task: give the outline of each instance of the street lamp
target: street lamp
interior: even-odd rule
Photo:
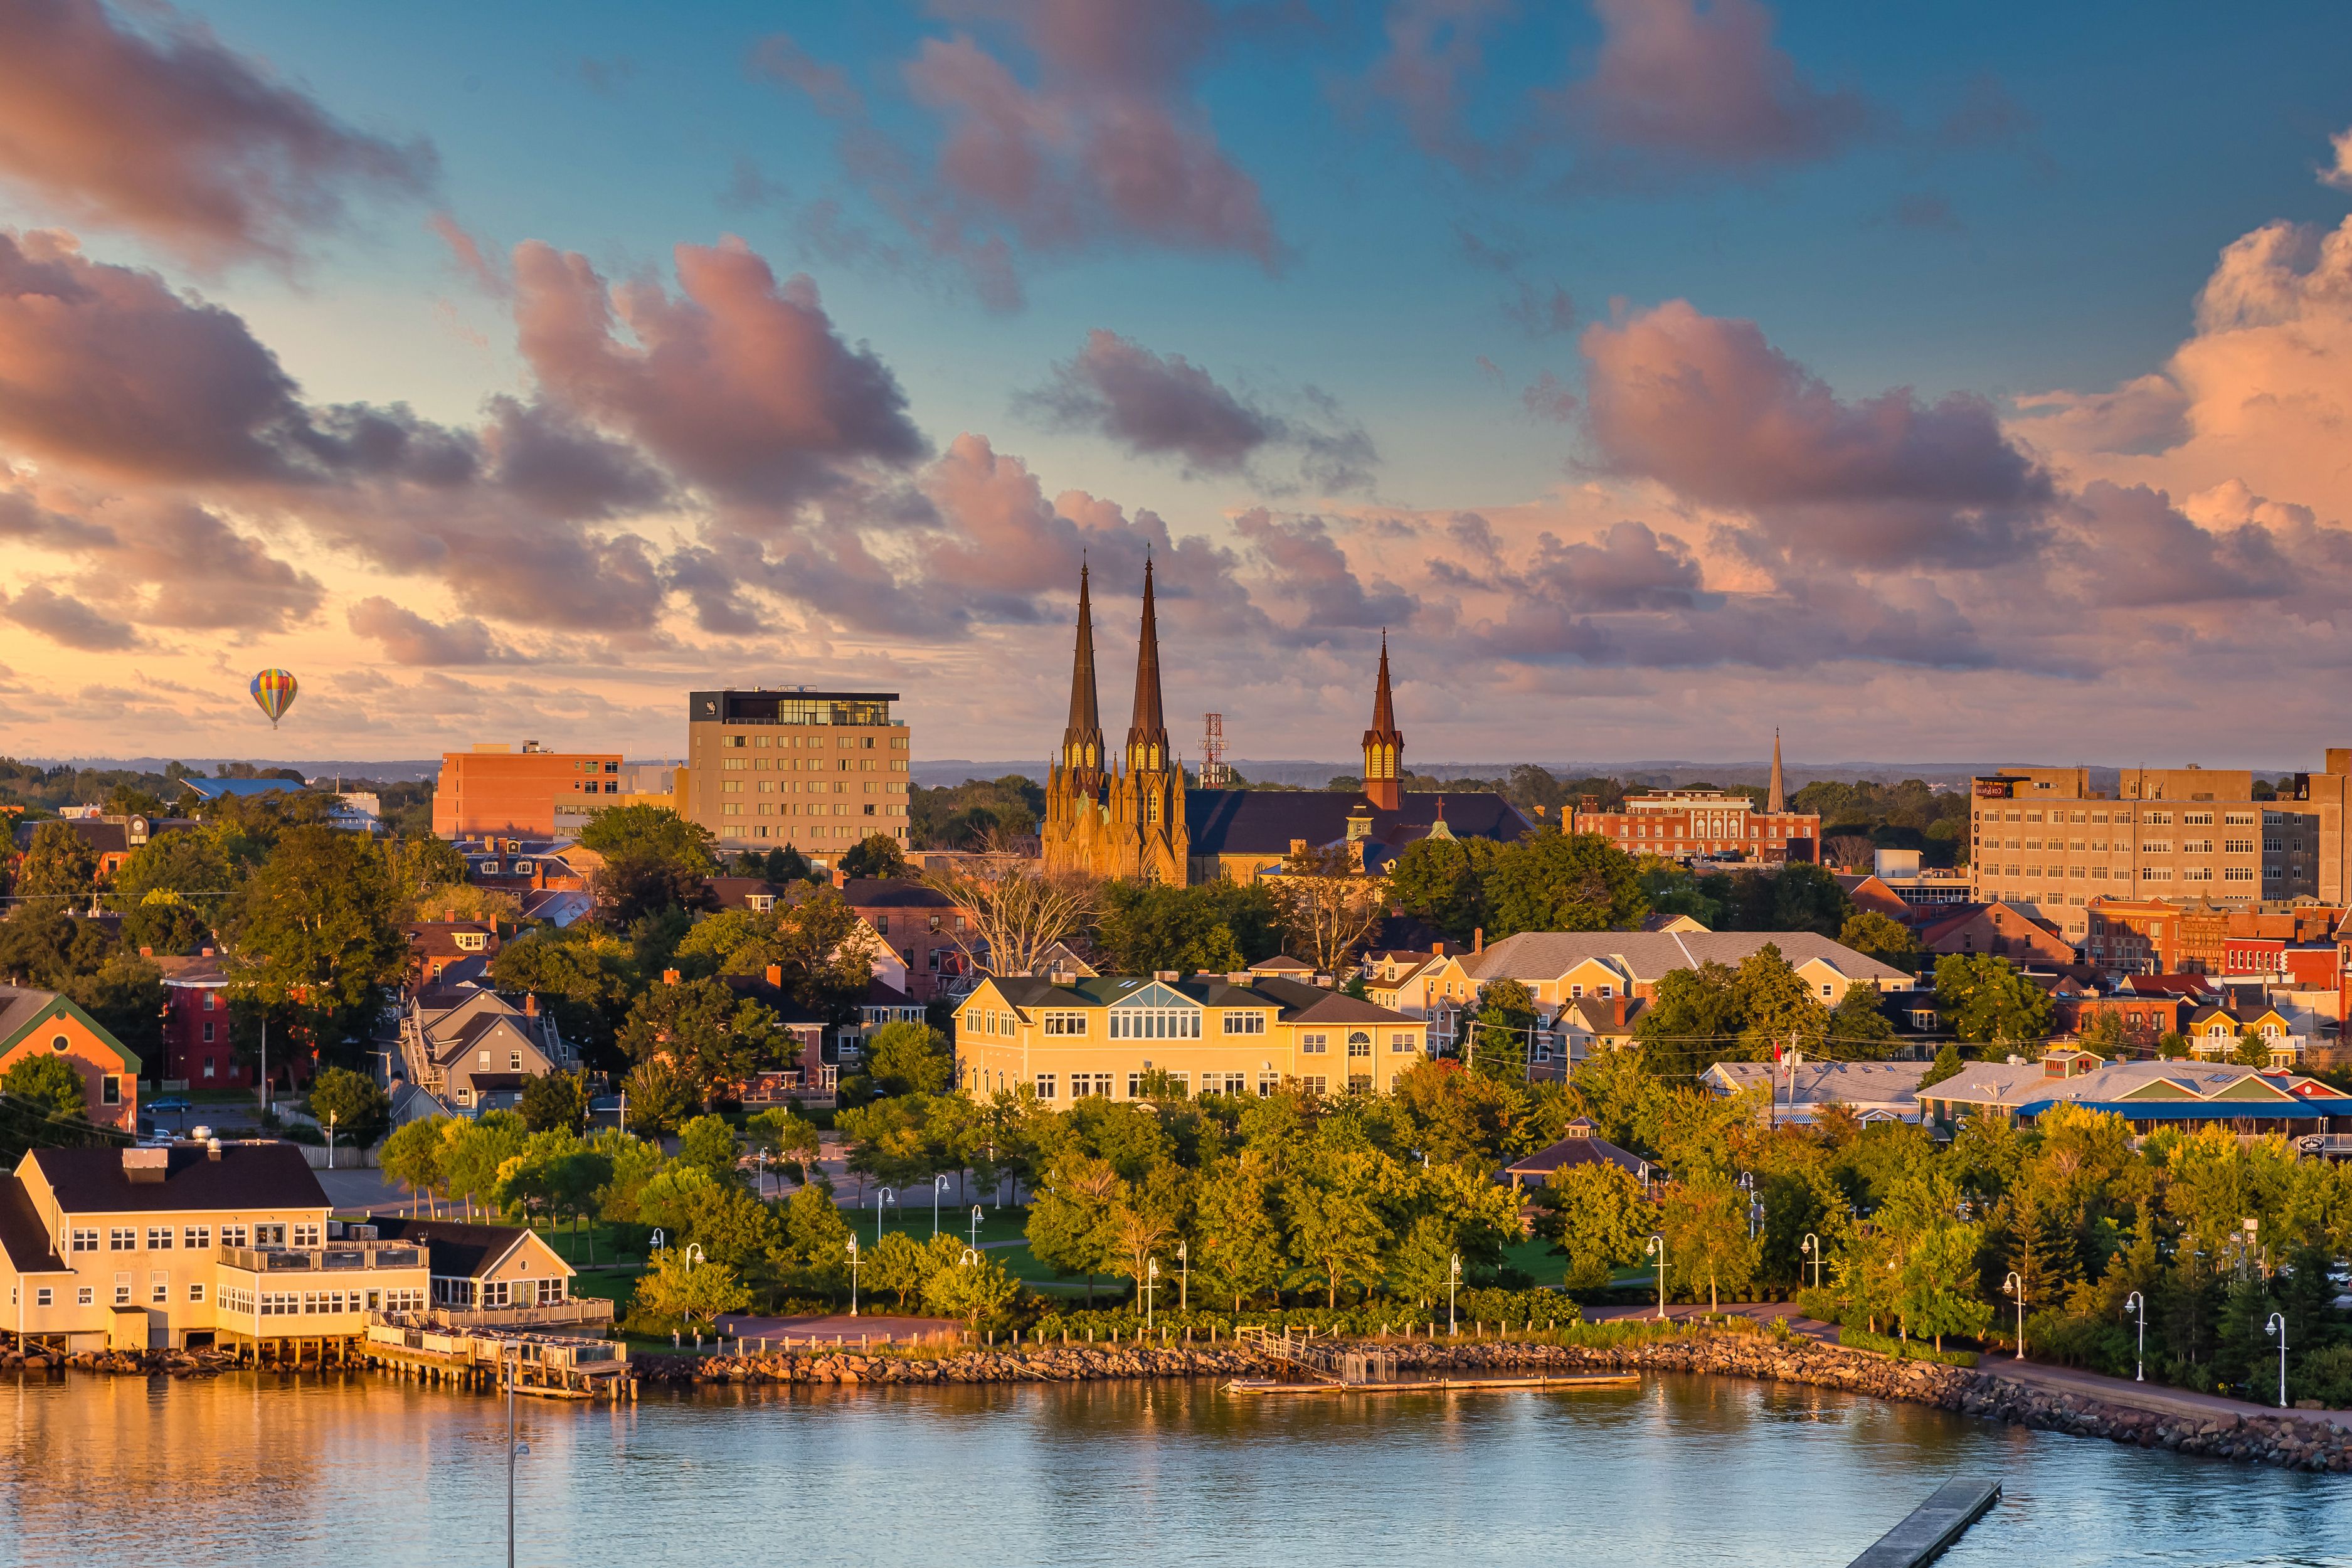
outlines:
[[[2007,1273],[2002,1287],[2003,1292],[2013,1295],[2017,1300],[2018,1345],[2016,1359],[2021,1362],[2026,1358],[2027,1347],[2024,1326],[2024,1318],[2027,1302],[2026,1284],[2019,1272],[2012,1270]]]
[[[334,1159],[335,1135],[338,1118],[338,1112],[331,1109],[327,1145],[328,1169],[331,1171],[334,1167]]]
[[[1814,1273],[1813,1288],[1818,1291],[1821,1288],[1820,1269],[1822,1261],[1820,1246],[1817,1236],[1813,1233],[1806,1233],[1801,1244],[1801,1253],[1810,1260]]]
[[[1178,1255],[1180,1262],[1180,1312],[1189,1313],[1189,1241],[1180,1241]]]
[[[2145,1302],[2141,1292],[2135,1290],[2128,1295],[2125,1307],[2137,1320],[2138,1332],[2137,1336],[2138,1345],[2136,1363],[2135,1382],[2144,1381],[2145,1322]]]
[[[982,1219],[982,1206],[976,1204],[971,1208],[971,1243],[974,1248],[978,1248],[977,1233]]]
[[[857,1272],[859,1261],[859,1250],[856,1237],[853,1234],[847,1238],[846,1249],[853,1278],[853,1286],[850,1316],[858,1316],[857,1285]]]
[[[876,1200],[877,1204],[877,1245],[878,1246],[883,1235],[882,1211],[886,1202],[895,1206],[898,1203],[894,1190],[887,1185],[877,1189]]]
[[[1658,1273],[1658,1303],[1656,1318],[1662,1321],[1666,1316],[1665,1310],[1667,1249],[1665,1241],[1662,1235],[1653,1233],[1645,1246],[1645,1254],[1656,1258]]]
[[[1455,1292],[1461,1274],[1461,1261],[1458,1252],[1451,1255],[1449,1277],[1449,1337],[1458,1336],[1458,1323],[1455,1313]]]
[[[1148,1260],[1144,1289],[1147,1309],[1147,1330],[1153,1324],[1153,1301],[1152,1291],[1160,1273],[1156,1258]]]
[[[934,1239],[940,1235],[940,1204],[949,1180],[944,1173],[935,1174],[934,1190]]]
[[[2273,1312],[2265,1324],[2266,1337],[2274,1333],[2279,1341],[2279,1408],[2287,1408],[2286,1378],[2285,1368],[2287,1347],[2284,1319],[2281,1313]]]

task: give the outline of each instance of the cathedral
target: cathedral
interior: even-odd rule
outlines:
[[[1386,639],[1382,641],[1370,728],[1362,734],[1362,789],[1311,791],[1188,788],[1181,763],[1171,750],[1163,711],[1152,568],[1147,562],[1132,717],[1118,756],[1108,753],[1098,712],[1088,570],[1082,566],[1069,716],[1058,754],[1049,768],[1042,848],[1047,869],[1187,885],[1224,878],[1246,883],[1273,870],[1295,850],[1345,843],[1362,868],[1373,872],[1410,843],[1424,837],[1516,839],[1532,826],[1512,805],[1492,792],[1405,793],[1402,788],[1404,739],[1395,723]]]

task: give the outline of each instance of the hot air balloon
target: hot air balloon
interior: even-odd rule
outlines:
[[[251,679],[250,691],[256,703],[268,718],[274,730],[279,720],[298,695],[298,682],[292,674],[281,668],[271,668],[258,673]]]

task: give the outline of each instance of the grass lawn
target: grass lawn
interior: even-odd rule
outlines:
[[[1024,1240],[1027,1217],[1025,1209],[1007,1208],[1000,1211],[984,1205],[978,1238],[983,1243]],[[919,1242],[928,1242],[933,1233],[931,1207],[927,1204],[904,1211],[885,1207],[882,1219],[882,1233],[904,1233]],[[971,1236],[971,1206],[942,1205],[938,1221],[942,1233],[967,1239]],[[870,1204],[861,1211],[842,1210],[843,1215],[864,1247],[873,1245],[877,1236],[875,1214]]]

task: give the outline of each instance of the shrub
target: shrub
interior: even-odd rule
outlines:
[[[1906,1342],[1894,1337],[1872,1333],[1860,1328],[1847,1326],[1841,1329],[1837,1342],[1844,1346],[1875,1352],[1900,1359],[1922,1361],[1966,1368],[1975,1367],[1979,1362],[1978,1352],[1951,1350],[1938,1352],[1926,1342],[1915,1341]]]
[[[2316,1400],[2330,1409],[2352,1408],[2352,1344],[2337,1344],[2309,1352],[2297,1362],[2290,1361],[2290,1387],[2295,1398]]]

